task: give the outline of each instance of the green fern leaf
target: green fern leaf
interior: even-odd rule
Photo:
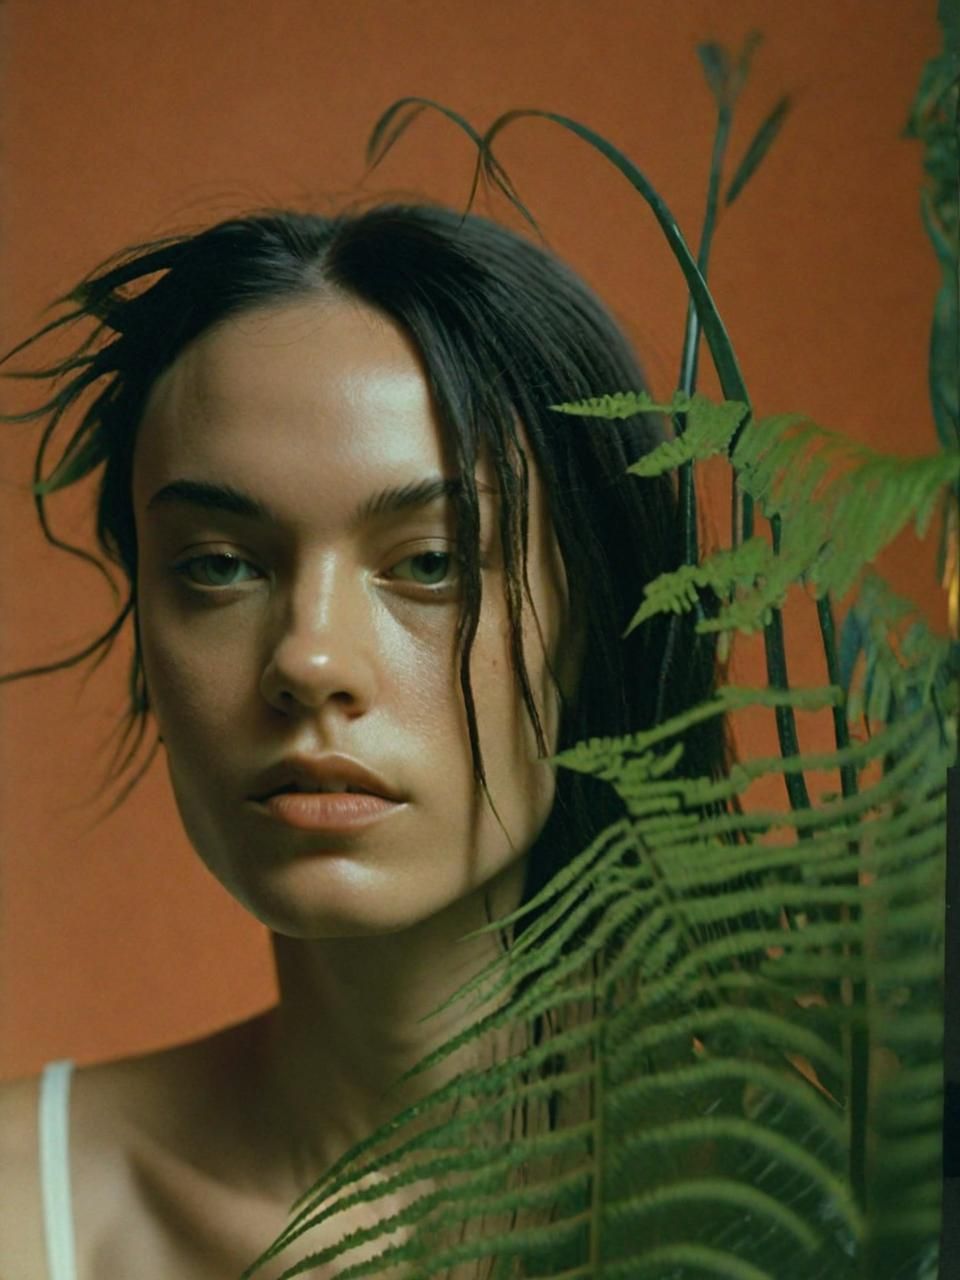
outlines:
[[[771,575],[777,564],[772,549],[761,537],[753,537],[732,550],[718,550],[698,565],[685,565],[676,570],[660,575],[644,588],[645,600],[631,620],[624,633],[625,637],[649,617],[665,612],[677,613],[694,608],[698,599],[698,589],[710,586],[721,595],[739,586],[752,585],[758,575]],[[683,437],[677,444],[682,445]]]
[[[604,418],[610,420],[623,419],[645,413],[673,414],[688,411],[692,401],[685,393],[677,392],[669,403],[657,403],[647,392],[621,392],[616,394],[551,405],[553,411],[575,416]]]
[[[628,473],[644,476],[658,475],[691,461],[699,461],[727,451],[731,440],[749,411],[749,406],[742,402],[730,401],[713,402],[698,393],[693,396],[686,411],[686,426],[683,434],[658,446],[642,458],[627,468]]]

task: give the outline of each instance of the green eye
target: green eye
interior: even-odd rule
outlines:
[[[446,581],[451,563],[455,563],[459,566],[459,560],[451,553],[436,551],[427,551],[408,557],[398,564],[414,564],[418,562],[426,562],[426,573],[427,581],[417,580],[419,585],[431,587],[436,587],[447,585]]]
[[[226,553],[211,553],[186,560],[176,567],[176,571],[188,581],[196,585],[218,588],[235,586],[262,576],[249,561]],[[237,571],[241,568],[254,571],[248,575],[239,576]]]

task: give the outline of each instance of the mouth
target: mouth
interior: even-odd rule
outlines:
[[[335,783],[329,785],[303,786],[294,783],[279,787],[269,792],[254,798],[263,803],[276,796],[285,795],[330,795],[334,796],[351,795],[362,795],[373,796],[384,801],[388,798],[368,789],[358,786]]]
[[[281,796],[298,797],[333,795],[376,798],[389,802],[400,802],[406,798],[385,777],[362,761],[339,753],[329,753],[323,756],[302,754],[293,755],[277,762],[260,776],[257,787],[251,798],[262,803]]]
[[[288,787],[276,790],[258,801],[257,808],[268,820],[290,828],[327,835],[346,834],[374,823],[392,813],[406,809],[405,803],[360,789],[342,790],[298,789]]]

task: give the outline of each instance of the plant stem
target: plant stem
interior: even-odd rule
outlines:
[[[835,626],[831,599],[828,592],[817,599],[817,610],[827,667],[828,683],[839,686],[841,681],[836,649]],[[832,707],[835,740],[839,750],[849,746],[850,742],[845,705],[841,706]],[[857,769],[849,763],[840,767],[841,789],[844,797],[852,796],[858,793]]]
[[[591,1045],[591,1054],[593,1061],[593,1079],[591,1083],[591,1109],[593,1120],[592,1160],[593,1172],[591,1187],[589,1262],[591,1276],[601,1274],[602,1235],[603,1210],[605,1205],[604,1182],[604,1130],[606,1121],[604,1091],[605,1037],[606,1021],[600,1021],[597,1040]],[[595,957],[592,963],[593,975],[592,1009],[596,1010],[598,982],[597,967],[603,968],[600,957]],[[610,1010],[611,998],[608,990],[605,1000],[605,1016]]]
[[[697,258],[698,268],[706,282],[718,205],[720,183],[732,119],[732,108],[726,103],[720,105],[711,158],[705,212]],[[683,561],[687,566],[699,563],[695,477],[692,461],[680,465],[678,477],[678,501],[683,530]],[[692,395],[696,387],[701,329],[699,314],[691,293],[688,297],[684,339],[678,386],[685,394]],[[679,615],[673,614],[668,631],[662,668],[666,674],[679,631]],[[666,688],[664,680],[659,691],[655,719],[660,719],[664,712]],[[676,413],[673,420],[677,436],[683,435],[686,427],[686,414]],[[702,621],[705,615],[699,597],[694,604],[697,620]]]
[[[720,181],[732,120],[732,113],[729,105],[722,105],[719,109],[710,167],[706,208],[697,261],[701,273],[706,280],[716,221]],[[691,297],[688,301],[685,336],[679,383],[681,389],[691,394],[696,384],[699,349],[700,326],[696,308]]]
[[[698,268],[706,281],[709,261],[716,221],[720,183],[733,113],[729,104],[720,104],[710,166],[705,214],[697,258]],[[684,564],[696,565],[699,558],[696,513],[696,495],[692,461],[679,468],[679,501],[684,533]],[[690,396],[696,388],[700,339],[700,323],[698,313],[691,296],[688,301],[679,383],[679,389]],[[677,435],[682,435],[686,425],[686,414],[676,414],[674,420]],[[697,619],[703,617],[702,606],[697,601]]]
[[[711,159],[705,215],[697,257],[697,265],[706,283],[718,208],[720,183],[732,122],[732,102],[723,99],[718,105],[718,114]],[[696,493],[692,461],[679,468],[679,500],[684,532],[684,562],[695,565],[699,558],[696,518]],[[775,688],[789,689],[781,611],[774,608],[770,623],[763,629],[768,683]],[[696,387],[701,324],[692,294],[688,300],[685,334],[679,381],[680,390],[691,395]],[[738,491],[736,470],[731,471],[731,543],[733,548],[753,535],[754,513],[752,496]],[[777,707],[775,713],[781,755],[785,758],[799,754],[795,714],[792,707]],[[794,810],[809,808],[810,800],[802,773],[784,773],[790,807]],[[780,551],[780,517],[773,516],[771,523],[775,553]],[[686,415],[676,414],[674,421],[678,436],[685,430]],[[730,446],[731,456],[741,433],[750,418],[741,425]],[[696,605],[697,619],[703,620],[703,608],[698,598]],[[670,627],[668,649],[673,638],[674,626]],[[831,649],[834,665],[837,658]]]
[[[776,689],[789,690],[781,610],[775,606],[771,611],[771,618],[764,628],[764,641],[769,686]],[[777,706],[775,712],[781,756],[785,759],[799,755],[799,745],[793,708]],[[790,804],[793,810],[810,808],[810,801],[803,773],[785,773],[784,778]],[[775,514],[770,519],[774,553],[779,555],[781,539],[781,518]]]
[[[867,1139],[870,1098],[870,1026],[866,1017],[844,1028],[845,1058],[849,1065],[848,1121],[849,1125],[848,1174],[853,1192],[862,1211],[867,1212]],[[817,599],[817,610],[830,684],[840,685],[840,673],[837,659],[834,618],[829,592]],[[850,741],[845,704],[833,707],[834,735],[838,750],[848,747]],[[852,1008],[869,1013],[867,982],[855,978],[846,991]],[[858,794],[857,774],[854,765],[846,764],[840,770],[842,795],[846,798]],[[860,907],[841,905],[840,918],[844,923],[861,921]],[[827,984],[828,1002],[840,1002],[843,998],[843,982]],[[858,885],[860,881],[859,870],[839,879],[839,884]],[[859,841],[854,839],[849,846],[852,853],[859,854]],[[845,944],[841,953],[848,959],[852,953]]]

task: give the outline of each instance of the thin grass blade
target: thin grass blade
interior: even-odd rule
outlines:
[[[725,206],[729,207],[741,192],[775,140],[792,107],[792,101],[789,95],[785,95],[778,102],[760,126],[748,147],[728,187],[724,200]]]
[[[521,118],[542,118],[552,121],[583,139],[618,169],[644,198],[653,212],[682,271],[694,300],[714,362],[725,398],[750,403],[746,387],[732,343],[694,257],[674,217],[665,202],[640,169],[614,145],[591,129],[575,120],[557,113],[536,109],[517,109],[501,115],[489,128],[480,142],[485,156],[491,153],[493,140],[507,125]]]

